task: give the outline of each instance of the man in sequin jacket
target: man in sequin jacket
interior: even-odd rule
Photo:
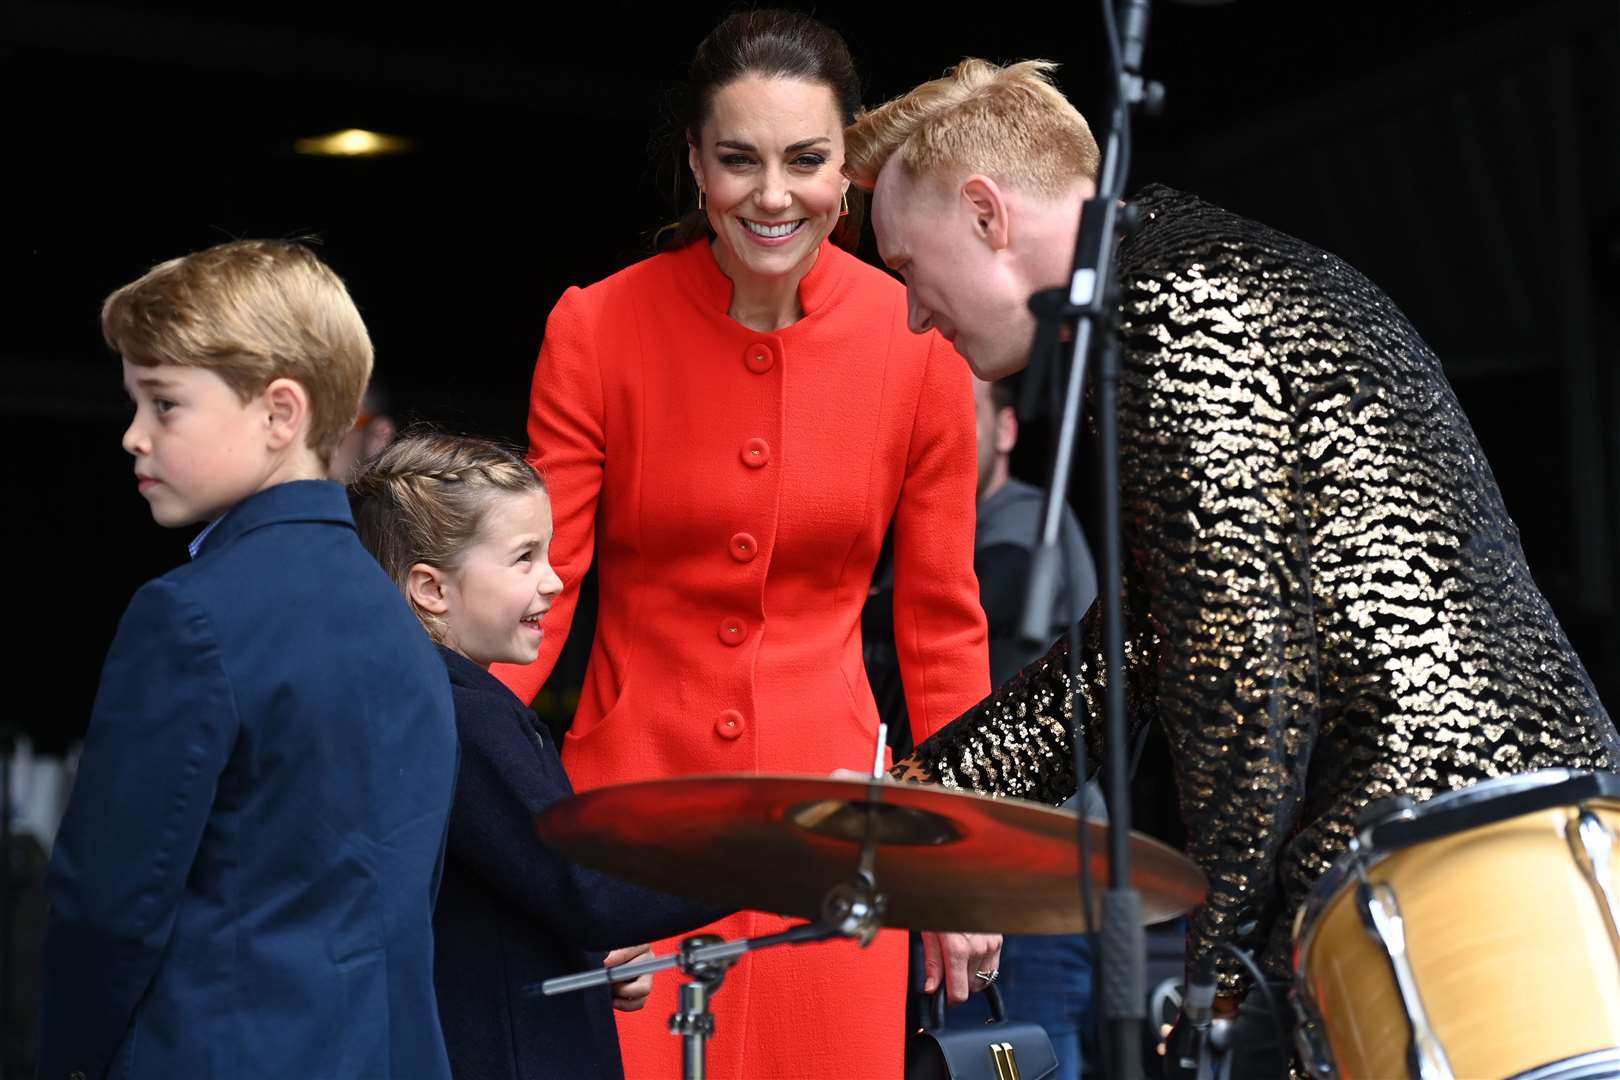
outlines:
[[[1125,555],[1126,658],[1132,726],[1157,719],[1168,741],[1191,855],[1211,881],[1206,903],[1191,917],[1190,963],[1227,941],[1256,952],[1269,977],[1286,979],[1293,911],[1353,835],[1356,816],[1369,801],[1403,793],[1419,801],[1484,779],[1543,767],[1612,768],[1620,761],[1620,738],[1530,572],[1488,464],[1435,356],[1384,293],[1338,258],[1166,187],[1148,187],[1135,198],[1142,226],[1117,252],[1123,303],[1120,453]],[[864,116],[847,136],[847,173],[874,192],[873,219],[882,256],[907,282],[913,331],[941,330],[981,378],[996,379],[1023,366],[1033,336],[1030,294],[1067,281],[1082,201],[1094,194],[1099,151],[1084,120],[1050,83],[1041,61],[1001,67],[974,59]],[[1065,646],[1061,643],[902,762],[901,775],[979,792],[1059,802],[1073,791]],[[1082,627],[1081,696],[1089,719],[1100,716],[1100,622],[1095,604]],[[1223,954],[1216,969],[1224,993],[1242,992],[1241,968]],[[1100,759],[1100,723],[1083,723],[1093,760]]]

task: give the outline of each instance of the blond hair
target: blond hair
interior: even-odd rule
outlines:
[[[411,567],[421,563],[450,573],[458,568],[468,548],[476,542],[489,509],[498,495],[546,491],[540,475],[515,451],[486,440],[415,429],[383,450],[347,488],[359,539],[401,591],[434,641],[448,645],[442,618],[417,606],[408,588]]]
[[[301,383],[309,399],[308,445],[325,464],[354,421],[373,366],[373,349],[367,330],[343,282],[302,243],[274,240],[238,240],[159,264],[135,281],[114,291],[102,304],[101,323],[105,342],[132,364],[143,366],[174,365],[214,370],[246,403],[278,377]]]
[[[942,76],[861,115],[846,133],[846,174],[859,186],[870,189],[886,164],[896,156],[911,179],[935,173],[981,174],[1051,198],[1062,197],[1082,178],[1095,182],[1101,155],[1087,122],[1051,82],[1052,61],[1026,60],[1003,67],[970,57]]]

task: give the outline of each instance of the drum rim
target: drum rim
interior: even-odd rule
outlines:
[[[1356,835],[1364,849],[1393,851],[1538,811],[1554,805],[1573,805],[1591,800],[1620,801],[1620,774],[1607,770],[1580,770],[1557,767],[1495,777],[1436,795],[1420,804],[1390,813],[1360,827]]]
[[[1317,1062],[1331,1063],[1333,1059],[1326,1029],[1325,1020],[1308,974],[1309,960],[1326,908],[1339,897],[1345,885],[1357,875],[1356,868],[1360,863],[1362,875],[1389,856],[1387,852],[1364,850],[1359,835],[1352,836],[1347,848],[1311,887],[1295,915],[1293,934],[1293,1000],[1299,1024],[1296,1039],[1302,1052],[1308,1049],[1307,1066],[1315,1066]]]
[[[1509,1080],[1597,1080],[1620,1075],[1620,1049],[1607,1048],[1575,1055],[1539,1066],[1513,1075]]]
[[[1308,975],[1309,958],[1326,908],[1338,899],[1346,885],[1359,873],[1364,875],[1385,860],[1415,844],[1378,848],[1371,844],[1373,830],[1395,821],[1415,822],[1432,813],[1515,795],[1557,784],[1604,775],[1606,771],[1557,767],[1495,777],[1436,795],[1422,803],[1394,813],[1358,830],[1342,853],[1308,891],[1295,916],[1293,939],[1294,1001],[1305,1037],[1318,1059],[1332,1061],[1323,1016]]]
[[[1577,770],[1564,767],[1554,767],[1486,779],[1467,786],[1440,793],[1406,811],[1415,820],[1445,809],[1488,800],[1556,784],[1591,774],[1592,770]]]
[[[1415,806],[1394,813],[1358,830],[1346,849],[1312,885],[1296,914],[1294,931],[1296,980],[1304,974],[1305,961],[1313,935],[1305,932],[1307,927],[1315,925],[1331,901],[1336,898],[1360,862],[1363,874],[1402,848],[1379,849],[1371,844],[1370,837],[1374,829],[1393,820],[1418,820],[1433,812],[1552,785],[1590,774],[1590,770],[1576,770],[1559,767],[1490,778],[1470,785],[1441,793]]]

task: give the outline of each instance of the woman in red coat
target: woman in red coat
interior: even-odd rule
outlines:
[[[557,521],[550,559],[568,588],[549,614],[537,663],[496,673],[527,701],[548,675],[568,632],[580,580],[595,555],[601,608],[581,701],[562,756],[576,789],[688,774],[818,774],[871,767],[878,717],[862,664],[859,618],[886,529],[894,523],[896,634],[915,737],[920,741],[988,693],[986,633],[972,568],[976,466],[973,400],[967,369],[944,338],[910,334],[904,288],[828,240],[839,222],[851,234],[841,137],[860,100],[847,48],[834,32],[799,14],[754,11],[729,17],[701,44],[692,66],[689,157],[701,211],[667,233],[664,252],[585,289],[569,289],[551,313],[534,379],[530,419],[531,458],[551,484]],[[737,965],[717,998],[709,1067],[716,1078],[876,1078],[900,1076],[906,938],[887,931],[866,951],[844,942],[761,952]],[[619,1019],[626,1071],[631,1079],[674,1075],[680,1046],[665,1028],[678,984],[662,979],[649,1008]],[[787,924],[777,917],[745,913],[712,928],[728,938],[775,932]],[[978,944],[980,965],[993,968],[999,941]]]

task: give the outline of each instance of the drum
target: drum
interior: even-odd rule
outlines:
[[[1371,808],[1350,850],[1314,888],[1294,925],[1295,1003],[1300,1015],[1300,1052],[1312,1074],[1354,1080],[1509,1077],[1524,1080],[1620,1077],[1620,867],[1613,856],[1620,819],[1620,776],[1549,770],[1489,781],[1427,801]]]

